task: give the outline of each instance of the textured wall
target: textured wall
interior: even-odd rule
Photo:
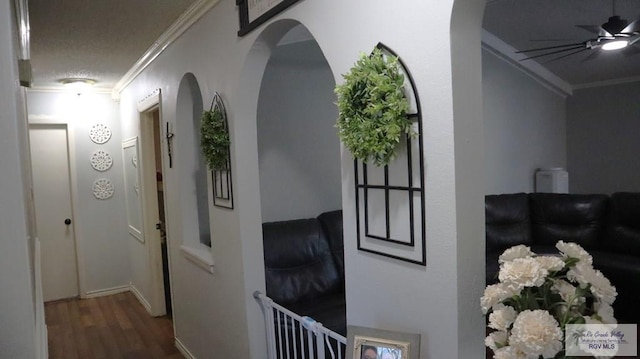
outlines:
[[[274,52],[265,70],[258,105],[258,140],[262,218],[264,222],[302,218],[315,217],[322,212],[341,208],[340,144],[334,124],[338,115],[334,90],[335,84],[332,72],[314,40],[279,46]]]
[[[640,191],[640,162],[638,156],[640,145],[638,138],[640,134],[640,82],[577,90],[568,101],[567,130],[568,152],[568,168],[570,176],[570,191],[577,193],[611,193],[619,191]]]
[[[534,192],[534,175],[537,168],[544,167],[566,167],[566,103],[565,98],[543,86],[528,75],[490,53],[483,50],[483,110],[485,141],[485,164],[486,194],[526,192]]]

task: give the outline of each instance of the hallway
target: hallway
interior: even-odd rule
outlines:
[[[109,296],[82,300],[74,299],[50,302],[45,304],[45,314],[48,331],[49,359],[83,359],[87,358],[132,359],[182,359],[183,357],[174,345],[172,321],[168,317],[152,318],[130,291]]]

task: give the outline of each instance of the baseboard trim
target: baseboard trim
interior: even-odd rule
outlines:
[[[46,325],[42,325],[43,329],[40,330],[39,340],[40,340],[38,347],[39,353],[38,358],[43,359],[48,359],[48,329]]]
[[[186,359],[196,359],[196,357],[192,354],[190,352],[178,338],[175,338],[175,345],[176,347]]]
[[[130,286],[130,290],[147,311],[151,316],[152,314],[151,307],[149,303],[137,289],[132,283]]]
[[[83,297],[84,298],[93,298],[105,296],[112,295],[129,291],[131,290],[131,286],[129,285],[123,285],[125,286],[120,286],[111,288],[96,290],[87,292]]]

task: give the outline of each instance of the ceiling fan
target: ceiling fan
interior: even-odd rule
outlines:
[[[599,26],[597,25],[575,25],[578,27],[584,29],[597,35],[597,37],[580,42],[568,44],[552,46],[516,51],[516,53],[532,54],[521,61],[544,57],[554,55],[558,55],[549,61],[553,61],[586,51],[592,50],[594,52],[583,60],[590,60],[600,54],[600,50],[609,51],[629,48],[635,44],[640,44],[640,18],[630,23],[616,14],[615,0],[613,0],[613,16],[609,17],[608,21]],[[635,46],[633,54],[640,53],[640,49]],[[552,41],[560,41],[558,40],[549,40]]]

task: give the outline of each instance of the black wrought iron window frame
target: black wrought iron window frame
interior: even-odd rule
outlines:
[[[406,135],[408,186],[394,186],[389,184],[389,167],[384,165],[384,185],[369,184],[367,165],[364,161],[354,160],[357,242],[358,249],[363,251],[420,265],[426,266],[426,234],[425,211],[426,207],[425,200],[424,181],[425,180],[423,130],[421,107],[419,98],[414,81],[406,65],[396,53],[382,43],[378,43],[376,47],[386,54],[396,57],[400,66],[411,86],[412,94],[415,100],[416,112],[406,114],[410,120],[417,124],[417,134],[413,139],[410,135]],[[391,191],[406,191],[409,199],[409,220],[411,229],[409,242],[391,238],[391,228],[390,197]],[[369,248],[364,247],[361,240],[363,232],[366,237],[388,243],[415,248],[416,244],[415,224],[416,220],[414,207],[415,193],[420,193],[421,215],[419,219],[420,223],[420,259],[416,260]],[[384,190],[385,212],[385,237],[370,233],[369,218],[369,189]],[[412,148],[412,141],[418,141],[419,162],[419,183],[414,183]],[[361,226],[361,213],[364,209],[364,232]],[[363,208],[361,210],[360,191],[363,196]]]

